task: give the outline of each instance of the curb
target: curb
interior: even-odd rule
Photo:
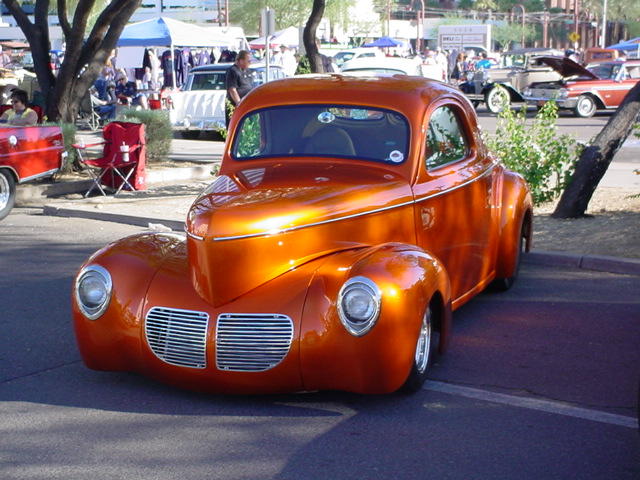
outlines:
[[[640,276],[640,259],[624,258],[608,256],[571,254],[556,252],[534,251],[523,254],[523,262],[536,265],[547,265],[605,272],[619,274],[633,275]],[[49,216],[70,217],[106,221],[144,227],[148,227],[152,224],[160,224],[174,231],[184,231],[184,222],[180,221],[157,218],[120,214],[96,211],[89,211],[63,207],[45,206],[42,213]]]
[[[135,226],[148,227],[152,224],[161,224],[175,231],[184,231],[184,221],[179,221],[171,220],[114,213],[82,210],[78,209],[49,206],[43,206],[43,215],[73,218],[79,218],[104,221],[127,224]]]
[[[640,259],[615,257],[611,256],[570,254],[555,252],[534,251],[524,254],[523,259],[526,263],[542,265],[548,265],[606,272],[619,274],[634,275],[640,276]]]
[[[86,192],[92,184],[92,179],[63,182],[38,184],[20,184],[16,191],[16,206],[24,206],[30,202],[47,198]],[[157,170],[147,170],[146,175],[146,180],[148,185],[194,180],[204,180],[212,178],[211,171],[213,166],[220,162],[201,165],[203,166],[169,168]]]

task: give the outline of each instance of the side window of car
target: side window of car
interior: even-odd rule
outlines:
[[[259,156],[264,154],[265,145],[263,140],[264,136],[262,129],[263,124],[260,113],[254,113],[244,118],[239,129],[234,151],[235,158],[250,158]]]
[[[468,149],[466,140],[464,136],[460,121],[452,108],[445,106],[436,109],[431,116],[429,121],[428,130],[426,138],[426,145],[425,162],[427,169],[431,169],[462,159],[466,154]]]

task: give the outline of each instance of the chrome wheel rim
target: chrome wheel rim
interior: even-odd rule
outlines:
[[[422,374],[426,371],[429,359],[430,353],[431,325],[430,319],[431,315],[430,309],[428,308],[423,317],[423,318],[415,352],[415,363],[418,373]]]
[[[504,109],[508,101],[507,98],[507,93],[504,89],[500,88],[495,88],[491,93],[489,98],[491,109],[494,111],[500,111]]]
[[[594,109],[594,107],[593,103],[590,99],[586,98],[581,98],[578,103],[578,109],[582,117],[583,116],[588,116],[591,114]]]
[[[2,211],[7,205],[9,201],[10,193],[9,183],[4,175],[0,173],[0,211]]]

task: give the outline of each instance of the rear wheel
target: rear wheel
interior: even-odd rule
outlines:
[[[518,246],[516,254],[515,267],[512,276],[503,278],[497,278],[492,282],[491,286],[500,291],[504,291],[508,290],[512,287],[516,280],[519,272],[520,265],[522,258],[523,252],[524,254],[526,233],[524,223],[523,224],[519,232]]]
[[[428,307],[423,317],[414,355],[413,364],[409,375],[401,390],[412,393],[420,390],[426,379],[430,367],[433,361],[438,343],[439,334],[433,330],[432,312],[430,307]]]
[[[576,106],[574,110],[575,115],[582,118],[588,118],[594,115],[595,111],[596,113],[597,106],[594,99],[588,95],[582,95],[578,98]]]
[[[13,208],[15,201],[15,181],[11,173],[6,170],[0,170],[0,220],[6,217]]]
[[[495,114],[499,113],[510,106],[510,95],[506,88],[496,85],[489,90],[485,95],[485,103],[487,108],[490,112]]]

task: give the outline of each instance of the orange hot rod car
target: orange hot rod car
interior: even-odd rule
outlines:
[[[135,371],[184,388],[231,393],[257,393],[333,389],[375,394],[422,387],[435,351],[444,349],[450,334],[451,312],[493,282],[507,289],[516,277],[521,251],[528,247],[531,236],[532,204],[525,180],[496,161],[483,144],[472,105],[459,92],[441,83],[417,77],[355,77],[332,75],[302,77],[271,82],[252,91],[236,109],[231,123],[220,174],[194,201],[185,223],[186,238],[177,234],[145,233],[128,237],[101,249],[85,262],[76,278],[72,296],[75,331],[84,363],[95,370]]]

